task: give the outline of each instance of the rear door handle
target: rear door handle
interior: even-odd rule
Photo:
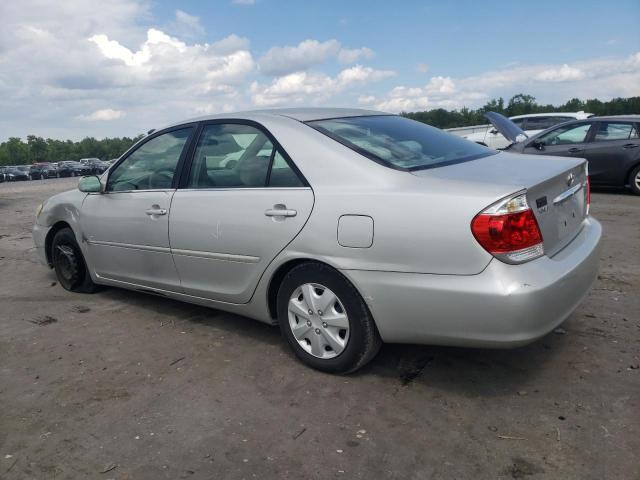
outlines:
[[[573,147],[568,150],[569,153],[577,153],[583,151],[584,149]]]
[[[292,209],[280,208],[272,208],[274,209],[269,209],[264,212],[265,215],[269,217],[293,217],[297,215],[297,211]]]
[[[166,209],[158,208],[151,208],[147,210],[146,209],[145,213],[150,216],[159,215],[165,215],[167,214],[167,210]]]
[[[640,147],[640,144],[635,144],[629,143],[631,144],[626,144],[622,147],[626,149],[631,149]]]

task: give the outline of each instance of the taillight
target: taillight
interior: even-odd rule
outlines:
[[[542,235],[533,212],[527,202],[525,193],[521,193],[511,197],[504,199],[489,207],[474,217],[471,224],[472,233],[481,246],[495,257],[507,263],[522,263],[539,257],[544,254]]]

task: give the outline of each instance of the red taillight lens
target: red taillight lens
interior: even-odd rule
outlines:
[[[472,223],[472,232],[480,244],[488,251],[493,254],[506,253],[524,249],[542,243],[542,237],[536,220],[532,211],[528,209],[520,212],[501,215],[481,214],[475,217]]]
[[[472,220],[471,229],[474,236],[483,248],[496,257],[508,263],[521,263],[541,256],[544,252],[542,235],[533,211],[528,206],[525,194],[520,194],[497,203],[480,213]]]

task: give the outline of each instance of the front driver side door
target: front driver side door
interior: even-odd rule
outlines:
[[[545,134],[528,141],[522,153],[530,154],[572,157],[583,157],[592,124],[589,122],[565,124]]]
[[[175,189],[176,176],[184,157],[187,144],[195,127],[182,127],[154,135],[144,142],[110,170],[104,193],[89,194],[83,203],[80,221],[84,239],[88,247],[88,263],[98,276],[110,280],[155,288],[179,291],[179,278],[171,256],[168,233],[168,221],[171,202]]]

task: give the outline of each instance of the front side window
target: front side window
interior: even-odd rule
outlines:
[[[595,134],[594,141],[625,140],[638,138],[638,131],[634,124],[629,123],[607,122],[601,122],[598,127]]]
[[[563,145],[568,144],[583,143],[591,126],[588,122],[584,124],[561,126],[539,138],[538,141],[545,145]]]
[[[172,187],[173,180],[181,154],[193,129],[187,128],[176,130],[159,135],[144,143],[115,168],[108,177],[107,191],[122,191],[160,189],[168,189]]]
[[[278,150],[262,131],[252,126],[240,124],[212,124],[204,127],[197,144],[189,177],[188,188],[257,188],[270,186],[291,187],[303,186],[301,181]]]
[[[375,161],[394,168],[415,170],[435,167],[466,161],[498,153],[483,146],[425,124],[402,117],[391,115],[376,115],[322,120],[307,122],[308,125],[350,148]]]

